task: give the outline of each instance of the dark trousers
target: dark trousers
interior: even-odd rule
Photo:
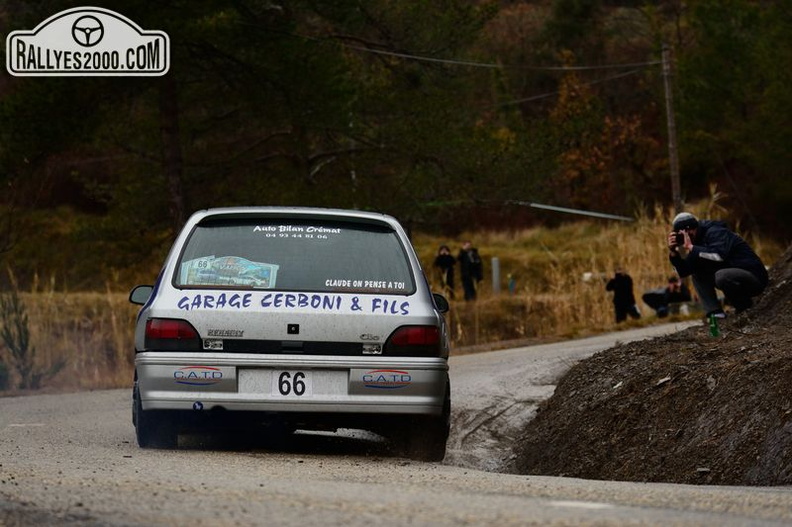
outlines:
[[[629,306],[619,305],[614,305],[615,311],[616,322],[619,323],[625,320],[628,315],[634,319],[640,319],[640,313],[634,304]]]
[[[651,308],[656,311],[656,313],[659,318],[663,318],[667,316],[669,312],[669,307],[668,296],[664,287],[659,289],[651,290],[642,295],[642,300]]]
[[[461,279],[464,291],[464,296],[465,300],[476,300],[476,283],[473,277],[462,275]]]
[[[759,295],[764,289],[760,281],[750,272],[742,269],[733,268],[720,269],[712,275],[693,275],[693,281],[694,285],[707,313],[721,308],[717,295],[716,288],[721,290],[730,304],[739,312],[753,306],[752,297]]]

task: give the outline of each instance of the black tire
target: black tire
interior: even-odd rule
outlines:
[[[168,418],[167,412],[150,410],[146,411],[142,409],[142,404],[137,386],[133,393],[133,416],[136,433],[137,444],[142,448],[171,449],[177,447],[178,437],[178,430],[172,418]]]
[[[424,461],[440,462],[444,459],[446,452],[446,446],[450,431],[450,388],[447,388],[442,414],[438,416],[421,416],[412,418],[406,438],[406,455],[412,459]]]

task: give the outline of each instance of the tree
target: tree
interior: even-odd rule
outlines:
[[[781,229],[791,219],[789,177],[790,155],[787,147],[791,134],[786,110],[792,108],[792,98],[787,88],[791,79],[788,68],[778,67],[790,59],[790,33],[792,18],[789,12],[790,3],[760,5],[746,0],[705,0],[694,5],[689,14],[689,21],[696,38],[694,44],[680,55],[679,79],[681,96],[679,108],[684,173],[693,191],[714,180],[731,195],[736,209],[771,228]]]

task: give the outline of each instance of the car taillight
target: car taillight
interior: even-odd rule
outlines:
[[[146,350],[164,351],[197,351],[201,349],[201,341],[198,333],[190,323],[186,321],[177,319],[159,319],[155,318],[147,320],[145,332],[145,346]]]
[[[408,356],[412,355],[429,356],[438,356],[441,352],[441,339],[439,327],[434,326],[402,326],[395,331],[388,339],[385,344],[384,353],[388,355],[393,355]]]

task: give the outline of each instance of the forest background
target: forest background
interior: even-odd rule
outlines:
[[[105,77],[20,78],[0,73],[0,284],[7,289],[71,296],[49,301],[33,318],[52,317],[80,295],[94,299],[93,307],[79,309],[73,330],[93,336],[107,295],[119,295],[137,283],[152,283],[177,230],[194,209],[232,205],[310,205],[375,210],[395,215],[413,234],[427,267],[437,243],[502,232],[505,248],[529,228],[555,228],[557,237],[525,236],[549,266],[531,268],[529,252],[521,256],[521,291],[554,296],[563,286],[549,280],[564,259],[587,262],[588,270],[610,272],[615,261],[637,262],[628,250],[647,238],[630,239],[629,230],[618,230],[621,244],[587,243],[573,255],[558,247],[563,236],[603,235],[603,223],[565,227],[574,217],[529,206],[541,204],[633,217],[645,232],[660,230],[660,249],[672,199],[669,159],[667,109],[675,115],[682,199],[687,203],[710,200],[699,212],[717,212],[750,239],[761,234],[773,255],[788,243],[792,208],[792,125],[792,1],[707,0],[683,1],[577,0],[501,1],[423,0],[204,0],[162,1],[121,0],[89,2],[123,14],[145,29],[166,31],[171,43],[171,70],[161,78]],[[31,28],[61,10],[84,5],[78,1],[0,1],[0,34]],[[108,321],[125,329],[101,338],[128,353],[126,322]],[[664,90],[663,48],[670,50],[670,90]],[[663,279],[662,261],[648,273],[654,281]],[[476,329],[465,334],[479,334],[479,312],[470,315]]]

